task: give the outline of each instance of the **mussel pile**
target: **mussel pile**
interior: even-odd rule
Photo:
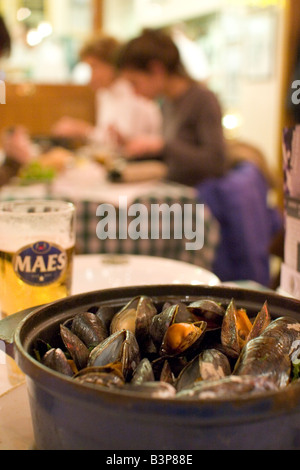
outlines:
[[[300,324],[295,318],[283,317],[272,320],[267,301],[253,319],[249,317],[246,310],[237,306],[234,298],[227,306],[210,299],[203,299],[190,303],[168,301],[159,306],[148,296],[139,296],[117,311],[112,307],[100,306],[78,314],[60,326],[61,348],[43,344],[36,347],[36,356],[44,365],[85,385],[123,392],[136,392],[150,398],[196,400],[233,399],[280,389],[291,385],[293,381],[293,365],[300,362]]]

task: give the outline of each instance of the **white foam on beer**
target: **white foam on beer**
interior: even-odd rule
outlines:
[[[71,215],[63,212],[48,212],[26,213],[26,209],[21,214],[18,210],[13,213],[7,213],[4,218],[0,218],[0,251],[13,253],[23,248],[38,242],[45,242],[55,244],[66,250],[75,246],[75,234],[71,233],[70,226]],[[53,205],[59,207],[59,202],[50,203],[46,202],[45,207]],[[36,203],[28,202],[28,209]]]
[[[14,253],[25,247],[32,245],[38,242],[45,242],[56,245],[66,250],[71,249],[74,245],[74,241],[66,240],[66,236],[59,236],[59,234],[56,236],[49,236],[49,232],[38,236],[22,236],[4,237],[0,235],[0,250],[9,253]]]

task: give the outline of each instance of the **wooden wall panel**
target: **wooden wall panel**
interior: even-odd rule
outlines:
[[[5,128],[17,125],[22,125],[26,127],[32,135],[41,134],[49,134],[50,129],[57,120],[64,116],[69,116],[87,121],[93,123],[95,119],[94,95],[89,87],[66,85],[46,85],[24,84],[17,85],[7,84],[6,97],[6,105],[0,106],[0,131]]]
[[[94,32],[97,33],[102,30],[103,24],[103,0],[93,0],[93,24]]]

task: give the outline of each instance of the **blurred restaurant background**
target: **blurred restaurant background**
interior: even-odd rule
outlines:
[[[90,72],[88,65],[81,63],[78,58],[81,47],[93,34],[100,32],[110,34],[123,41],[127,41],[140,33],[145,27],[164,28],[171,33],[180,50],[187,69],[196,80],[203,81],[218,95],[223,111],[223,124],[226,137],[247,142],[261,150],[275,174],[282,179],[282,131],[285,126],[295,124],[296,118],[290,106],[290,93],[296,65],[300,40],[300,0],[86,0],[0,0],[0,13],[5,20],[13,39],[11,56],[1,61],[1,69],[6,85],[6,106],[1,109],[0,130],[18,124],[24,125],[33,136],[47,134],[52,126],[63,115],[95,122],[94,95],[89,86]],[[280,188],[274,196],[280,205],[284,202]]]
[[[131,39],[145,27],[165,27],[171,30],[183,54],[187,68],[196,79],[203,80],[217,93],[223,107],[225,130],[229,136],[246,140],[259,147],[265,154],[274,169],[281,171],[281,130],[285,122],[291,118],[286,101],[297,54],[300,7],[298,0],[151,0],[9,0],[0,0],[0,13],[4,16],[13,38],[12,56],[0,65],[5,70],[8,96],[5,114],[1,112],[1,128],[10,123],[11,111],[18,105],[19,119],[34,133],[46,132],[50,125],[62,114],[93,120],[93,98],[88,87],[89,73],[88,67],[78,63],[78,52],[83,43],[94,32],[103,31],[123,40]],[[53,106],[52,94],[65,96],[63,102],[58,99]],[[76,102],[81,96],[85,98],[78,109]]]

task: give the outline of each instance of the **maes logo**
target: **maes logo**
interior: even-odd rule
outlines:
[[[13,261],[14,272],[27,284],[35,286],[43,286],[51,284],[57,281],[61,277],[65,270],[67,262],[67,257],[66,252],[56,245],[45,242],[39,242],[32,245],[25,247],[15,254]]]

